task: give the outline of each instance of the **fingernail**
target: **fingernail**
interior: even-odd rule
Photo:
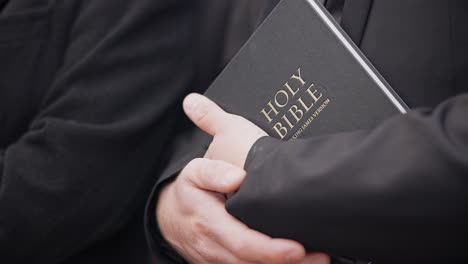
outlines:
[[[184,100],[183,104],[186,111],[191,112],[192,112],[196,109],[199,102],[199,101],[196,95],[194,94],[189,94]]]
[[[233,169],[231,170],[226,173],[226,177],[229,179],[236,179],[240,177],[242,173],[242,171],[237,169]]]
[[[236,182],[242,177],[243,173],[243,171],[238,169],[233,169],[229,171],[226,174],[225,178],[225,182],[229,185],[230,185],[235,182]]]

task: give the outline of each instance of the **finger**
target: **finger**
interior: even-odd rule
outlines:
[[[217,128],[225,124],[227,121],[228,114],[223,110],[215,103],[206,97],[202,95],[193,93],[189,95],[184,99],[183,106],[185,112],[188,117],[201,129],[211,135],[214,136],[216,133]]]
[[[215,210],[213,213],[218,221],[212,226],[213,230],[212,236],[216,241],[225,247],[235,256],[244,261],[253,262],[278,264],[289,263],[295,263],[301,260],[305,257],[305,250],[303,246],[297,242],[285,239],[274,239],[257,231],[250,229],[245,225],[230,215],[225,211],[219,211]]]
[[[299,264],[329,264],[331,263],[331,259],[330,258],[327,254],[321,253],[310,253],[312,254],[308,254]]]
[[[257,264],[259,263],[248,262],[240,260],[235,256],[220,245],[214,242],[212,243],[207,242],[207,243],[202,245],[198,248],[193,251],[191,255],[197,256],[198,255],[200,259],[194,259],[193,261],[189,261],[189,263],[198,264],[198,263],[215,264]],[[188,259],[190,258],[185,258]]]
[[[182,253],[182,257],[189,263],[194,264],[202,263],[211,264],[229,263],[236,264],[240,264],[237,258],[225,249],[215,242],[210,240],[203,240],[201,239],[189,246],[186,253]]]
[[[191,161],[182,171],[181,176],[191,184],[196,187],[204,190],[222,193],[232,193],[238,189],[246,176],[246,172],[242,169],[226,162],[199,158]]]

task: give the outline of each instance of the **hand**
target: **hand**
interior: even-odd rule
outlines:
[[[199,127],[206,132],[214,136],[214,138],[204,158],[215,160],[223,160],[239,167],[243,167],[248,153],[253,144],[260,138],[268,135],[264,131],[249,121],[239,116],[228,114],[213,102],[204,96],[196,94],[190,94],[184,101],[184,109],[188,117]],[[330,257],[322,253],[311,253],[297,263],[299,264],[330,264]],[[267,256],[270,251],[270,259],[276,253],[269,248],[266,252],[251,251],[252,256],[259,254],[256,256]],[[222,191],[225,193],[230,193],[238,189],[243,180],[232,186],[229,190]],[[225,197],[219,197],[222,201],[222,216],[228,213],[224,210]],[[280,263],[263,258],[266,262],[256,261],[256,263]],[[237,239],[241,241],[248,238],[240,235]],[[252,234],[263,235],[255,231],[251,230]],[[230,221],[238,221],[230,216],[229,216]],[[264,244],[261,248],[266,249],[268,244]],[[281,256],[278,251],[277,259],[279,260]],[[205,214],[210,216],[210,211]],[[285,242],[291,242],[293,241],[283,240]],[[290,263],[296,263],[291,259]],[[247,243],[244,247],[248,248]],[[216,178],[216,172],[213,177]],[[247,227],[241,224],[245,229]],[[219,263],[227,263],[225,262],[216,262]],[[210,191],[217,191],[212,189]],[[299,247],[303,250],[302,246]],[[267,238],[272,241],[271,238]]]
[[[187,165],[175,181],[164,188],[160,195],[157,207],[157,217],[160,230],[168,242],[190,263],[209,263],[218,264],[231,263],[235,264],[252,263],[269,263],[273,264],[302,263],[327,264],[327,257],[315,255],[304,260],[305,252],[303,246],[296,242],[283,239],[273,239],[249,228],[227,213],[224,206],[225,199],[222,193],[229,193],[239,188],[246,174],[244,170],[225,162],[205,159],[196,159]]]
[[[185,99],[183,105],[186,115],[200,128],[214,137],[214,138],[204,158],[215,160],[222,160],[243,168],[249,151],[255,142],[260,138],[267,135],[267,133],[249,121],[242,117],[236,115],[228,114],[213,102],[204,96],[197,94],[190,94]]]

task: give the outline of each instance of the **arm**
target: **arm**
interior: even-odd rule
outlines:
[[[175,107],[188,87],[191,67],[190,60],[191,24],[190,3],[176,0],[158,1],[119,1],[82,1],[70,14],[71,24],[62,64],[49,88],[40,111],[31,123],[27,132],[16,142],[6,148],[0,161],[0,255],[10,263],[59,263],[87,247],[111,235],[124,226],[144,200],[145,191],[159,169],[156,163],[163,158],[165,144],[171,137],[177,112]],[[59,1],[58,5],[67,5],[75,1]],[[56,12],[68,12],[59,7]]]
[[[260,138],[252,147],[252,139],[262,131],[245,119],[226,113],[208,99],[198,96],[199,100],[196,107],[185,112],[199,127],[214,137],[206,155],[213,159],[219,159],[238,165],[243,165],[246,158],[245,149],[250,147],[250,153],[245,166],[248,174],[239,191],[226,202],[228,211],[252,228],[271,236],[289,238],[304,244],[307,250],[317,250],[333,254],[373,260],[380,263],[465,263],[467,258],[468,187],[466,177],[468,170],[468,124],[465,120],[468,109],[468,95],[464,94],[443,103],[433,111],[414,111],[404,116],[399,116],[385,122],[372,131],[363,131],[344,133],[321,137],[283,142],[267,137]]]
[[[227,210],[253,228],[274,236],[286,237],[303,243],[307,249],[318,249],[326,252],[373,260],[377,263],[458,263],[467,261],[468,183],[468,123],[465,118],[468,111],[468,95],[461,95],[442,104],[433,111],[416,111],[404,116],[400,116],[386,122],[374,130],[346,133],[310,139],[282,142],[269,138],[260,139],[251,150],[246,167],[248,175],[238,193],[227,202]]]

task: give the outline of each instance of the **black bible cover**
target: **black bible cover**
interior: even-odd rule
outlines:
[[[369,128],[396,114],[405,113],[408,108],[335,21],[321,3],[315,0],[283,0],[278,5],[207,91],[206,95],[228,112],[243,116],[262,128],[271,136],[284,140]]]

